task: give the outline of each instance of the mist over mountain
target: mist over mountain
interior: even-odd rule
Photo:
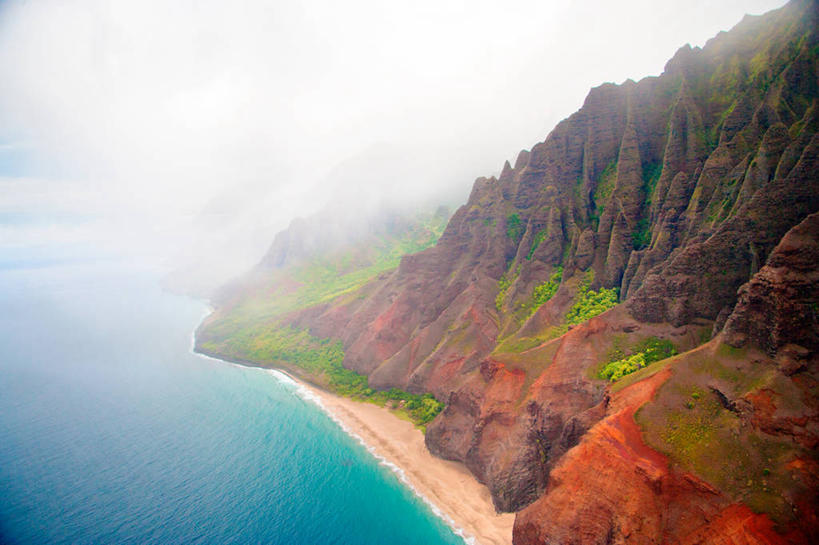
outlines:
[[[297,275],[284,285],[275,278],[226,293],[196,335],[199,351],[260,366],[278,366],[339,393],[366,398],[391,388],[413,395],[432,394],[445,408],[425,423],[427,448],[440,457],[463,462],[490,491],[497,510],[517,512],[514,543],[811,543],[819,534],[816,468],[819,418],[818,281],[815,257],[819,208],[819,9],[814,1],[794,0],[781,9],[745,19],[700,47],[683,46],[667,63],[661,76],[592,88],[579,110],[557,125],[546,138],[504,164],[498,175],[477,178],[466,203],[455,212],[437,242],[421,252],[404,255],[397,267],[368,272],[365,265],[355,284],[328,287]],[[287,266],[291,239],[318,227],[307,221],[278,235],[260,269]],[[320,363],[331,345],[332,366]]]
[[[1,250],[15,253],[22,246],[56,252],[55,243],[66,243],[145,262],[198,272],[210,286],[245,271],[261,257],[275,234],[294,220],[338,203],[402,203],[461,204],[476,176],[501,168],[503,158],[547,133],[559,120],[578,108],[587,87],[660,71],[667,57],[684,41],[699,44],[746,12],[761,13],[783,0],[727,0],[706,10],[706,0],[674,5],[651,2],[562,4],[524,0],[504,4],[453,0],[388,6],[373,0],[357,0],[340,5],[323,0],[269,2],[250,0],[237,7],[209,0],[193,4],[126,0],[83,0],[32,2],[12,0],[0,4],[0,181],[3,189],[2,214],[27,215],[26,222],[2,220]]]

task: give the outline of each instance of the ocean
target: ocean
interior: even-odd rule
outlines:
[[[411,544],[464,544],[463,540],[399,479],[398,475],[347,434],[291,381],[275,372],[237,366],[192,353],[192,332],[208,310],[204,302],[162,291],[158,273],[113,260],[92,263],[16,263],[0,270],[0,542],[9,544],[48,543],[229,543],[390,545]]]

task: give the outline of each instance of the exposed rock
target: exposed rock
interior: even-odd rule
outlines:
[[[634,411],[651,397],[656,389],[669,376],[665,371],[620,393],[612,402],[608,415],[588,432],[578,446],[567,453],[551,473],[546,493],[534,503],[520,512],[515,522],[514,545],[527,545],[555,543],[571,545],[622,543],[670,543],[672,537],[705,525],[726,503],[717,491],[696,479],[673,473],[666,458],[643,443],[640,430],[634,421]],[[696,504],[696,509],[690,509],[687,504]]]
[[[751,512],[730,486],[679,467],[685,461],[678,452],[665,457],[645,442],[643,432],[658,444],[666,435],[639,427],[634,414],[652,415],[654,425],[695,402],[689,390],[694,387],[733,427],[720,433],[776,439],[790,462],[773,467],[786,499],[815,519],[817,499],[805,450],[819,444],[816,356],[819,346],[819,272],[819,130],[818,22],[816,1],[796,0],[764,17],[751,17],[699,48],[684,47],[669,61],[662,76],[592,88],[580,110],[557,125],[547,138],[504,165],[499,178],[478,178],[467,202],[452,217],[436,246],[403,258],[399,267],[374,279],[354,297],[343,297],[281,317],[284,322],[344,342],[346,368],[368,375],[371,386],[433,393],[447,408],[427,427],[426,444],[434,454],[462,462],[488,487],[498,510],[520,511],[515,527],[515,544],[554,543],[808,543],[817,524],[787,519],[776,528],[768,514]],[[661,364],[665,368],[617,392],[596,375],[616,348],[625,349],[652,336],[672,340],[683,355]],[[565,317],[582,290],[619,287],[622,305],[570,328]],[[725,363],[720,355],[691,351],[714,335],[708,349],[762,346],[776,360],[756,356]],[[558,272],[563,269],[550,301],[536,309],[534,291]],[[268,258],[275,264],[292,253],[282,240]]]
[[[783,365],[793,374],[809,356],[819,350],[819,259],[819,214],[812,214],[789,231],[782,239],[771,254],[765,266],[739,289],[739,300],[725,327],[726,342],[738,347],[750,341],[763,348],[773,357],[784,346],[789,345],[789,349],[782,356]]]

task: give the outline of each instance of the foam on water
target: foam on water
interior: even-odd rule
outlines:
[[[479,545],[475,537],[470,535],[432,501],[415,487],[407,476],[404,470],[380,454],[359,435],[351,429],[331,410],[323,403],[322,399],[307,387],[282,371],[274,369],[250,367],[273,377],[280,383],[292,388],[295,394],[306,401],[313,403],[317,407],[347,434],[364,447],[371,456],[377,460],[379,464],[393,472],[401,482],[429,507],[432,513],[448,525],[455,534],[462,538],[467,545]],[[194,351],[195,341],[195,332],[192,336],[192,346],[191,351],[204,358],[248,370],[248,366],[198,353]]]
[[[137,276],[127,264],[122,275],[102,274],[96,266],[71,279],[62,271],[41,271],[38,276],[0,274],[0,338],[0,498],[0,543],[174,543],[202,541],[224,543],[264,542],[273,545],[332,543],[339,545],[455,545],[463,542],[436,509],[407,486],[405,476],[347,433],[294,380],[280,373],[224,364],[223,360],[190,353],[193,329],[207,313],[200,302],[161,292],[154,277]]]
[[[347,434],[360,444],[383,466],[387,468],[395,474],[401,482],[426,504],[435,515],[442,520],[460,537],[469,545],[478,545],[476,538],[466,533],[464,529],[458,526],[453,519],[446,514],[431,500],[417,489],[408,478],[404,470],[378,453],[376,449],[370,445],[359,435],[352,430],[331,410],[324,404],[321,398],[304,385],[297,382],[288,375],[275,369],[263,369],[283,384],[295,387],[295,392],[303,399],[313,403],[318,407]]]

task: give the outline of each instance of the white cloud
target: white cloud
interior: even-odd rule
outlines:
[[[266,239],[296,215],[314,210],[329,200],[351,195],[372,200],[386,194],[404,202],[453,191],[465,195],[474,177],[498,171],[504,160],[544,138],[553,125],[579,107],[590,86],[659,73],[678,47],[687,42],[700,46],[719,30],[731,28],[745,12],[760,13],[783,4],[782,0],[656,2],[645,0],[619,2],[479,1],[386,2],[375,0],[205,1],[41,0],[37,2],[9,1],[0,6],[0,147],[24,141],[30,174],[54,177],[29,205],[35,210],[49,194],[84,195],[104,216],[166,240],[187,241],[171,253],[199,252],[216,241],[232,239],[246,262],[263,251]],[[29,190],[23,184],[0,193],[0,207],[9,194]],[[352,160],[361,172],[341,169]],[[176,234],[198,232],[198,241]],[[378,157],[367,167],[373,148]]]

